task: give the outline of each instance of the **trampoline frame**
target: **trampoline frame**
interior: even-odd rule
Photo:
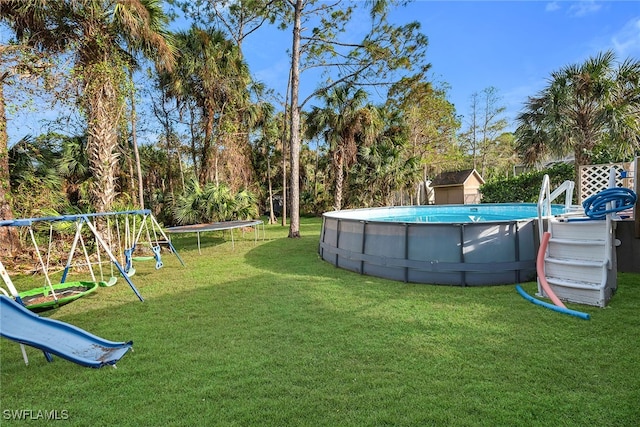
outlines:
[[[235,249],[235,242],[233,234],[233,229],[248,227],[253,227],[255,232],[254,245],[257,241],[259,236],[259,226],[262,225],[263,237],[263,241],[266,236],[264,224],[263,220],[236,220],[234,221],[228,221],[199,224],[180,226],[165,228],[166,233],[197,233],[197,239],[198,251],[201,255],[201,248],[200,233],[211,231],[220,231],[229,230],[231,235],[232,244],[232,248]]]

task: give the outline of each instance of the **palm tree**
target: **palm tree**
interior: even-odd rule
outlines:
[[[260,131],[259,136],[254,143],[253,168],[256,172],[260,182],[266,183],[268,196],[269,224],[275,224],[277,220],[274,213],[273,196],[272,165],[272,158],[276,149],[276,144],[279,135],[277,119],[274,116],[274,106],[267,102],[260,104],[259,113],[257,117],[256,124]]]
[[[59,158],[57,162],[56,169],[60,177],[64,178],[64,190],[71,206],[77,206],[86,209],[89,203],[88,189],[92,180],[86,148],[87,140],[86,135],[69,137],[65,135],[55,134],[51,134],[46,136],[54,141],[59,140],[60,147]]]
[[[359,143],[369,143],[375,136],[378,124],[376,108],[364,104],[367,99],[367,93],[361,89],[354,90],[353,86],[336,86],[324,96],[325,107],[321,108],[314,106],[307,119],[307,137],[311,139],[322,135],[329,148],[334,176],[335,189],[334,200],[334,210],[340,210],[342,206],[344,179],[346,171],[355,162]]]
[[[377,136],[374,143],[360,148],[358,155],[358,163],[352,169],[352,180],[354,184],[350,197],[360,205],[369,206],[390,206],[394,196],[407,190],[411,191],[415,183],[420,180],[420,156],[411,155],[408,141],[410,133],[401,113],[397,110],[391,111],[387,108],[378,108],[380,117],[383,121],[384,127]]]
[[[245,109],[246,89],[250,79],[247,65],[242,59],[238,47],[226,38],[223,32],[216,30],[203,30],[194,26],[189,31],[176,33],[176,43],[181,53],[181,59],[173,72],[160,76],[160,86],[171,96],[183,103],[193,101],[200,111],[204,133],[199,181],[202,186],[209,182],[220,183],[220,140],[224,135],[221,129],[235,120],[238,109]],[[228,137],[233,132],[226,132]]]
[[[169,172],[169,161],[167,152],[157,144],[145,144],[140,147],[140,152],[141,166],[143,178],[143,187],[147,190],[145,206],[153,211],[154,215],[159,215],[163,210],[171,216],[171,206],[165,206],[166,202],[171,202],[173,201],[168,190],[168,180],[173,178]]]
[[[116,0],[105,2],[98,2],[90,0],[43,1],[41,0],[3,2],[1,18],[14,30],[19,42],[37,49],[53,52],[62,52],[70,48],[74,49],[75,57],[74,75],[78,78],[81,94],[80,104],[87,118],[87,148],[90,166],[95,179],[91,192],[95,211],[108,211],[116,195],[115,174],[119,125],[123,119],[125,86],[127,79],[125,68],[130,65],[131,58],[127,51],[127,47],[155,60],[159,68],[170,69],[174,62],[174,52],[168,40],[168,34],[165,30],[168,21],[162,10],[162,2],[157,0]]]
[[[4,81],[7,74],[3,73],[0,77],[0,220],[6,220],[13,219],[13,213],[9,202],[11,190],[9,175],[8,144],[8,139],[6,125],[6,118],[4,96]],[[13,228],[9,227],[0,227],[0,255],[5,256],[11,256],[14,243],[18,241],[17,234]]]
[[[211,182],[201,187],[197,180],[193,179],[188,184],[183,195],[177,197],[174,212],[175,219],[180,224],[190,224],[243,219],[253,219],[257,214],[257,204],[255,196],[246,189],[234,194],[226,184],[217,185]]]
[[[620,64],[616,64],[614,52],[608,51],[586,60],[583,64],[567,66],[551,74],[550,82],[538,95],[529,99],[523,112],[517,118],[519,125],[516,132],[518,152],[527,164],[532,164],[548,155],[563,156],[572,152],[577,166],[588,164],[599,145],[604,144],[617,147],[620,156],[626,156],[640,149],[640,61],[628,59]]]

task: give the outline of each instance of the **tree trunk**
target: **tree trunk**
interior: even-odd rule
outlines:
[[[137,175],[138,187],[138,193],[139,209],[145,209],[144,202],[143,179],[141,168],[140,156],[137,141],[137,132],[136,127],[137,121],[135,105],[135,91],[132,89],[131,96],[131,136]],[[133,83],[132,69],[130,67],[130,75],[129,75],[131,83]]]
[[[9,168],[8,159],[8,140],[6,124],[5,104],[3,91],[4,79],[0,78],[0,220],[9,220],[13,219],[13,213],[9,201],[11,193]],[[18,249],[19,241],[16,229],[12,227],[0,227],[0,256],[4,258],[13,256],[13,250]]]
[[[281,216],[282,214],[281,224],[283,227],[287,225],[287,205],[288,201],[287,194],[288,189],[287,178],[287,167],[286,144],[286,139],[284,136],[282,139],[282,211]]]
[[[127,182],[129,187],[128,190],[131,198],[134,198],[137,192],[135,182],[136,180],[134,170],[134,159],[131,155],[133,149],[132,145],[130,146],[128,139],[123,143],[121,149],[121,153],[126,159],[126,163],[129,171],[128,178]],[[128,128],[124,131],[127,132]]]
[[[282,126],[282,136],[281,140],[282,144],[282,173],[283,177],[282,184],[282,220],[281,224],[283,227],[287,225],[287,186],[287,167],[286,144],[287,137],[285,131],[287,124],[288,110],[287,105],[289,104],[289,100],[291,84],[291,77],[292,71],[290,68],[289,72],[286,96],[284,107],[284,110]]]
[[[267,175],[268,181],[269,203],[270,209],[269,220],[269,224],[275,224],[277,221],[273,211],[273,195],[272,186],[270,160],[270,156],[267,152]]]
[[[197,178],[199,175],[198,168],[196,142],[197,133],[196,131],[195,110],[189,102],[189,121],[191,137],[191,154],[194,172],[194,174]]]
[[[171,196],[171,200],[175,200],[173,181],[172,176],[173,172],[172,167],[172,153],[171,146],[173,131],[167,119],[167,123],[168,129],[166,130],[166,134],[165,138],[166,140],[167,162],[167,175],[169,192]]]
[[[207,114],[205,127],[204,138],[202,153],[202,165],[200,169],[199,182],[202,187],[207,183],[211,181],[214,176],[214,171],[216,167],[215,162],[215,157],[212,152],[213,124],[213,112]]]
[[[337,159],[335,163],[335,171],[336,175],[335,182],[334,210],[338,211],[341,210],[342,202],[342,195],[344,176],[343,172],[344,162],[344,157],[341,151],[337,154]],[[339,152],[343,148],[338,148]]]
[[[315,156],[315,160],[314,181],[314,200],[317,200],[318,194],[318,181],[319,161],[319,148],[317,144],[316,145]]]
[[[105,68],[104,64],[88,66],[88,72],[84,81],[90,82],[84,94],[84,99],[87,112],[88,124],[88,134],[87,147],[89,162],[95,180],[90,190],[93,206],[96,212],[106,212],[110,211],[116,195],[116,170],[118,162],[117,144],[118,140],[117,135],[118,125],[122,112],[122,104],[118,99],[118,90],[116,77],[112,73],[98,71]],[[96,72],[91,72],[93,67]]]
[[[181,191],[183,194],[186,187],[185,182],[185,176],[184,167],[182,163],[181,148],[179,146],[177,150],[178,164],[181,182]]]
[[[303,5],[303,0],[296,0],[294,15],[293,42],[292,47],[291,82],[291,125],[290,136],[291,140],[290,147],[290,206],[291,204],[289,238],[296,238],[300,237],[299,186],[299,181],[300,133],[300,112],[298,104],[300,69],[299,71],[300,53],[301,25],[301,16]]]
[[[214,180],[216,186],[220,186],[219,178],[219,174],[218,170],[219,164],[219,151],[217,148],[217,144],[215,147],[215,154],[214,169],[215,173]]]

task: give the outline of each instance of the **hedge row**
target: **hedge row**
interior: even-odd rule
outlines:
[[[486,183],[480,187],[483,203],[502,203],[525,202],[534,203],[538,201],[539,194],[544,175],[548,173],[550,180],[552,190],[561,184],[566,180],[575,180],[575,175],[574,164],[559,163],[540,171],[526,172],[515,177],[501,180],[496,180]]]

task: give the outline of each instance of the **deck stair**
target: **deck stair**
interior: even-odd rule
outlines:
[[[614,230],[615,222],[608,220],[590,220],[586,218],[573,218],[569,219],[565,218],[552,218],[548,220],[548,230],[551,234],[544,260],[545,277],[551,288],[558,298],[565,301],[601,307],[605,307],[617,287],[616,273],[617,275]],[[546,297],[543,288],[538,286],[539,295]]]

